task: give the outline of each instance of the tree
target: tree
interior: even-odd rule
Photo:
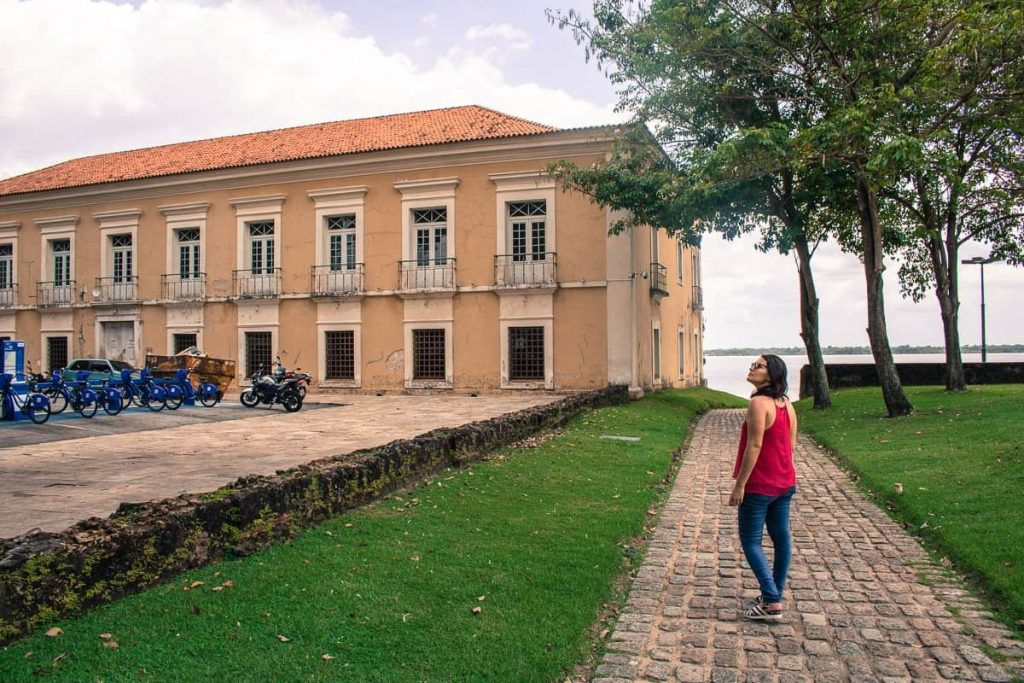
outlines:
[[[967,388],[960,349],[958,277],[959,249],[970,240],[986,244],[994,258],[1016,265],[1024,264],[1024,128],[1018,126],[1024,106],[1019,98],[1009,99],[1002,95],[1014,91],[1006,76],[1012,76],[1015,59],[1019,64],[1020,56],[1007,51],[1000,60],[990,59],[960,66],[962,75],[974,69],[973,78],[978,91],[922,145],[923,162],[909,177],[886,193],[902,213],[909,238],[902,250],[903,262],[899,271],[902,292],[919,302],[931,287],[939,302],[944,334],[947,391],[962,391]]]
[[[807,123],[808,111],[800,103],[799,96],[757,62],[765,55],[778,49],[754,29],[738,40],[728,21],[718,25],[717,8],[707,4],[660,3],[649,12],[633,11],[623,2],[596,2],[594,24],[574,13],[549,15],[563,28],[569,27],[591,56],[616,66],[611,78],[622,86],[620,106],[635,111],[637,123],[621,141],[610,162],[585,170],[564,162],[550,170],[564,185],[591,195],[602,205],[629,210],[630,221],[614,227],[643,224],[659,226],[696,244],[702,231],[714,230],[729,238],[756,228],[761,230],[760,248],[796,253],[800,291],[801,333],[812,369],[814,406],[822,410],[831,404],[819,334],[818,301],[811,263],[816,244],[826,235],[815,215],[836,171],[828,164],[799,169],[778,160],[795,157],[788,150],[793,132]],[[658,153],[644,124],[655,120],[654,142],[666,149],[667,157]]]
[[[868,312],[867,330],[886,406],[891,417],[913,411],[895,370],[887,332],[883,292],[884,253],[901,243],[890,238],[900,233],[885,218],[897,211],[883,205],[904,179],[917,177],[926,166],[926,153],[962,113],[981,98],[1001,104],[1020,131],[1020,51],[1024,42],[1024,6],[1013,0],[707,0],[653,0],[649,7],[616,0],[601,0],[595,4],[596,32],[576,34],[588,42],[588,52],[615,63],[612,79],[626,83],[619,105],[640,104],[639,113],[662,113],[669,131],[678,121],[703,123],[709,135],[695,138],[698,162],[715,159],[720,151],[745,141],[759,142],[752,156],[741,160],[750,180],[773,178],[791,170],[796,178],[815,178],[817,166],[834,181],[821,185],[828,208],[840,217],[836,232],[845,232],[851,208],[856,214],[856,249],[864,265]],[[739,123],[722,114],[737,98],[780,113],[781,126],[746,119]],[[692,100],[696,94],[712,95],[713,104],[703,105]],[[683,57],[675,65],[664,59],[665,53]],[[665,69],[659,74],[644,72],[657,63]],[[705,60],[688,60],[694,52],[705,52]]]

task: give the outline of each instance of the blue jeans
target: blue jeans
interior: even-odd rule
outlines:
[[[766,604],[781,602],[792,556],[792,548],[789,522],[791,501],[797,487],[793,488],[778,496],[771,496],[753,493],[746,493],[738,509],[738,527],[741,544],[747,560],[759,583],[762,598]],[[766,526],[775,551],[773,566],[770,570],[762,544],[763,532]]]

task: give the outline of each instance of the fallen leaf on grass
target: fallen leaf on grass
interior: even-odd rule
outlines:
[[[109,640],[113,638],[112,634],[108,633],[100,633],[98,637],[103,640]]]
[[[106,648],[113,649],[117,649],[119,646],[118,641],[110,639],[112,640],[104,640],[102,645]]]
[[[70,652],[66,652],[59,653],[53,660],[53,664],[57,664],[60,661],[70,656]]]
[[[415,555],[410,558],[410,559],[415,562],[419,562],[421,558],[417,555]]]
[[[483,601],[487,598],[486,597],[485,595],[482,595],[478,597],[477,600],[482,602]]]
[[[321,658],[321,659],[325,661],[329,661],[334,659],[336,658],[328,654],[323,654]]]
[[[473,614],[478,615],[482,613],[482,608],[480,607],[475,607],[471,610]]]
[[[607,637],[609,633],[609,629],[604,629],[599,633],[599,638],[603,640]]]
[[[276,635],[277,639],[281,642],[285,643],[287,642],[291,642],[289,638],[283,635]]]
[[[350,523],[346,523],[344,526],[344,528],[353,528],[354,526],[354,524]]]
[[[201,587],[206,584],[201,581],[195,581],[190,584],[183,587],[183,590],[186,591]]]
[[[55,637],[60,636],[63,632],[61,628],[58,627],[54,627],[45,632],[46,637]]]
[[[32,651],[28,651],[24,656],[25,659],[30,658],[32,657],[34,653]]]

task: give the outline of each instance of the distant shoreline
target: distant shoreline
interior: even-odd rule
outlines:
[[[777,347],[773,348],[733,348],[704,350],[704,356],[755,356],[765,352],[777,355],[805,355],[806,349],[802,347]],[[894,355],[919,354],[945,354],[944,348],[939,346],[917,346],[902,345],[891,347]],[[823,355],[848,355],[871,354],[870,348],[865,346],[827,346],[822,348]],[[1024,344],[1012,344],[1008,345],[987,345],[987,353],[1024,353]],[[961,347],[961,353],[981,353],[981,345],[965,345]]]

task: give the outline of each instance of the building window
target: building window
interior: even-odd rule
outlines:
[[[418,329],[412,331],[413,339],[413,380],[433,380],[446,381],[445,353],[445,329]]]
[[[446,265],[447,257],[447,208],[443,207],[412,210],[412,219],[415,237],[415,258],[417,266],[440,265]]]
[[[691,253],[691,276],[692,284],[699,287],[701,285],[699,252],[694,249]]]
[[[133,247],[131,234],[111,235],[112,267],[113,283],[124,283],[130,281],[133,272]]]
[[[357,260],[356,253],[356,218],[354,214],[326,217],[326,224],[328,245],[328,264],[331,271],[352,270],[356,267]]]
[[[68,341],[67,337],[47,337],[47,352],[48,370],[52,372],[53,370],[65,368],[68,363]]]
[[[677,284],[681,286],[684,284],[684,248],[685,248],[683,240],[679,239],[676,242],[676,248]]]
[[[661,380],[661,338],[660,329],[654,328],[652,336],[652,360],[653,378],[656,382]]]
[[[545,363],[544,327],[540,326],[529,327],[509,327],[508,331],[509,373],[509,381],[524,380],[545,380]]]
[[[271,371],[272,357],[272,332],[245,332],[246,373],[250,376],[261,370],[268,373]]]
[[[181,280],[190,280],[199,279],[201,272],[201,263],[200,258],[201,252],[200,239],[201,235],[199,228],[187,228],[175,231],[178,245],[178,273]]]
[[[274,221],[247,222],[250,248],[250,268],[253,275],[273,273],[275,260],[275,246]]]
[[[60,287],[70,285],[71,279],[71,244],[70,239],[60,239],[51,241],[52,270],[51,277],[54,286]]]
[[[679,330],[678,335],[678,356],[679,378],[684,380],[685,374],[685,353],[686,339],[684,330]]]
[[[172,336],[173,346],[173,354],[177,354],[191,347],[198,347],[197,334],[193,333],[180,334],[176,333]]]
[[[355,380],[355,355],[354,332],[350,330],[325,332],[325,380]]]
[[[547,249],[547,221],[546,200],[535,201],[507,202],[507,218],[508,224],[506,234],[510,242],[509,249],[513,261],[544,260]]]
[[[12,288],[14,283],[13,272],[14,263],[13,258],[13,245],[9,243],[4,244],[0,244],[0,289],[8,289]]]

